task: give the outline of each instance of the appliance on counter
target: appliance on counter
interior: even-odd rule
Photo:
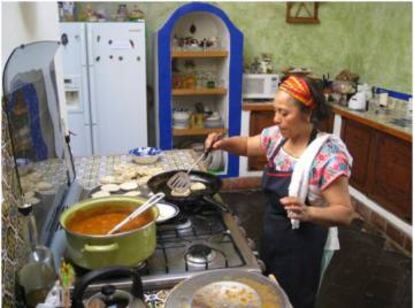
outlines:
[[[366,84],[362,84],[364,85],[358,85],[357,88],[357,92],[349,99],[348,104],[348,108],[355,110],[365,111],[367,106],[367,101],[372,98],[371,91],[370,87]]]
[[[68,128],[73,134],[71,138],[71,146],[75,156],[120,154],[138,146],[147,146],[147,113],[146,90],[145,39],[145,25],[143,21],[129,23],[61,23],[62,56],[68,124]]]
[[[279,84],[280,80],[279,75],[275,74],[243,74],[243,99],[273,99],[274,96]]]
[[[167,292],[178,283],[199,273],[220,269],[230,269],[235,268],[252,272],[260,273],[262,269],[260,262],[253,253],[254,243],[251,239],[246,238],[245,230],[239,226],[236,218],[229,213],[224,213],[217,208],[204,201],[198,201],[193,204],[178,204],[180,212],[177,216],[163,223],[157,225],[157,242],[154,254],[144,262],[136,265],[135,269],[140,273],[143,283],[145,297],[147,304],[160,303],[159,293]],[[89,285],[89,292],[99,291],[103,285],[108,284],[114,285],[118,289],[130,290],[132,282],[130,278],[117,276],[110,279],[99,281]],[[55,234],[52,246],[56,259],[65,258],[65,248],[66,242],[63,229],[59,229]],[[75,266],[77,277],[81,277],[90,271]]]

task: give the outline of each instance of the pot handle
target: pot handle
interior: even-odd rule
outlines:
[[[105,245],[93,245],[85,244],[83,249],[82,250],[82,251],[91,252],[109,252],[114,251],[119,249],[119,247],[118,243],[111,243],[113,244]]]
[[[74,290],[72,298],[72,308],[84,308],[82,300],[84,293],[88,286],[88,285],[100,280],[109,278],[115,275],[116,276],[122,275],[123,276],[128,276],[133,278],[133,283],[131,289],[131,293],[134,297],[139,299],[144,300],[143,291],[143,287],[141,278],[137,270],[134,270],[127,267],[115,266],[113,267],[108,267],[100,269],[90,272],[82,277],[82,278],[76,281]]]
[[[202,195],[202,199],[209,204],[210,204],[218,208],[222,211],[227,213],[231,213],[230,209],[224,204],[213,199],[212,196],[207,195],[204,195],[203,197]]]

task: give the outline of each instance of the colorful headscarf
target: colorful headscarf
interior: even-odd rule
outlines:
[[[294,76],[289,76],[279,87],[279,89],[287,93],[294,98],[306,106],[312,109],[316,106],[316,104],[313,98],[309,88],[306,82],[302,78]]]

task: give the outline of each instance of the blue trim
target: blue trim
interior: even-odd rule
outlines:
[[[174,11],[166,22],[160,29],[157,36],[158,44],[158,68],[159,126],[159,147],[164,150],[171,149],[173,145],[172,132],[172,94],[171,51],[170,42],[175,24],[180,18],[187,14],[195,12],[205,12],[210,13],[220,18],[227,27],[230,35],[229,82],[228,90],[229,102],[229,107],[228,111],[229,115],[229,136],[240,135],[241,125],[242,83],[243,65],[243,35],[234,25],[222,10],[208,3],[193,2],[184,5]],[[239,158],[235,155],[229,154],[227,169],[227,174],[221,177],[233,177],[238,176],[239,170]]]
[[[10,103],[7,107],[7,112],[11,115],[11,119],[13,119],[13,109],[17,102],[17,96],[20,90],[23,94],[24,100],[28,108],[28,114],[26,119],[29,125],[30,129],[30,134],[32,145],[33,151],[29,154],[35,157],[30,157],[36,161],[40,161],[48,159],[48,149],[43,137],[40,120],[39,107],[39,102],[37,94],[33,84],[26,83],[20,82],[19,89],[14,91],[11,95],[10,99]]]
[[[387,92],[389,96],[394,98],[407,101],[411,98],[412,98],[412,95],[410,94],[403,93],[387,89],[383,88],[376,88],[376,93],[382,93]]]

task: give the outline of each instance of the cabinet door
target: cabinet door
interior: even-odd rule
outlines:
[[[347,146],[348,149],[353,158],[352,175],[351,173],[350,184],[357,189],[363,192],[367,191],[368,175],[370,168],[370,162],[374,153],[371,152],[374,145],[374,131],[366,126],[350,120],[343,118],[341,133],[341,137]]]
[[[250,122],[250,137],[255,135],[260,134],[264,127],[268,127],[273,125],[273,119],[274,113],[271,111],[251,111]],[[263,170],[264,166],[267,161],[265,155],[261,156],[255,157],[248,157],[248,171],[256,171]]]
[[[371,183],[369,191],[372,198],[380,204],[401,218],[411,221],[412,213],[411,207],[412,201],[412,155],[411,144],[402,140],[381,132],[377,132],[377,140],[375,164],[373,171]]]

